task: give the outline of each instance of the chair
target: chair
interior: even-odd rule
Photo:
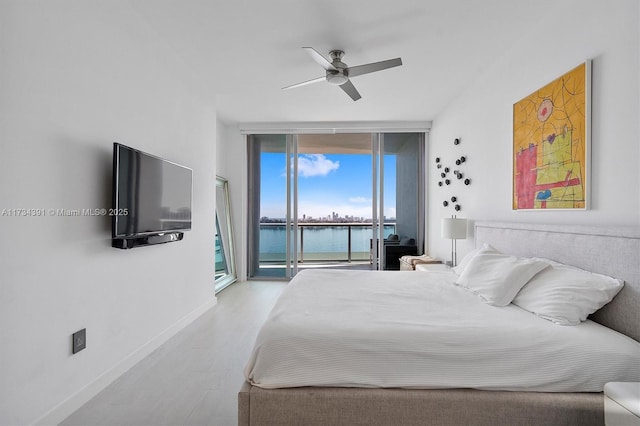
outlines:
[[[383,270],[400,270],[400,257],[407,255],[417,255],[417,247],[415,239],[407,237],[397,238],[391,238],[391,235],[390,238],[385,240],[383,244],[384,248],[384,257]]]

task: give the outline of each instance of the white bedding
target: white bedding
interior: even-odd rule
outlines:
[[[245,368],[245,376],[252,385],[264,388],[311,386],[431,388],[470,388],[500,390],[562,392],[600,392],[608,381],[640,381],[640,343],[589,320],[575,326],[558,326],[512,304],[504,307],[489,306],[469,291],[453,284],[457,275],[451,272],[381,272],[337,270],[304,270],[293,279],[274,307],[258,336],[250,358]]]

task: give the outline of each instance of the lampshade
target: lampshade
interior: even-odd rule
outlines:
[[[442,221],[441,233],[443,238],[448,239],[466,239],[467,235],[467,219],[451,218],[443,218]]]

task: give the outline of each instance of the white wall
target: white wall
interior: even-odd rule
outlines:
[[[126,2],[65,0],[32,2],[3,0],[0,8],[0,209],[23,208],[98,208],[111,206],[111,178],[112,144],[115,140],[193,168],[193,227],[181,242],[124,251],[110,247],[110,217],[0,217],[1,250],[0,257],[0,424],[55,423],[158,344],[216,302],[213,289],[216,105],[197,95],[197,84],[186,72],[178,56],[167,47]],[[80,328],[87,328],[87,349],[71,355],[71,334]]]
[[[450,241],[440,238],[440,218],[449,216],[453,211],[442,206],[442,200],[457,195],[463,208],[457,216],[477,220],[496,220],[520,222],[613,225],[640,225],[640,170],[637,165],[640,158],[639,109],[639,65],[638,4],[636,0],[617,0],[613,3],[596,0],[574,0],[572,7],[553,11],[539,26],[537,32],[523,34],[522,39],[505,41],[504,55],[499,58],[487,58],[486,70],[434,120],[428,153],[429,178],[429,253],[446,259],[450,257]],[[593,59],[593,88],[591,190],[591,209],[587,211],[511,211],[512,132],[512,107],[514,103],[588,59]],[[457,185],[444,189],[437,186],[439,172],[434,166],[436,156],[450,163],[462,154],[468,157],[466,171],[472,182],[471,186]],[[472,237],[457,244],[462,255],[472,248]],[[453,144],[455,137],[463,141],[457,148]]]

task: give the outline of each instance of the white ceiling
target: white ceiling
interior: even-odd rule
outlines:
[[[393,1],[339,0],[137,0],[133,4],[137,12],[178,52],[197,79],[209,85],[201,90],[216,95],[218,116],[225,122],[411,121],[431,120],[483,72],[491,72],[492,62],[506,50],[514,48],[523,34],[534,32],[545,16],[571,0],[400,0]],[[346,53],[343,61],[351,66],[399,57],[403,59],[403,66],[353,78],[353,82],[363,97],[355,103],[339,88],[324,82],[282,92],[281,87],[324,75],[324,70],[302,50],[302,46],[311,46],[328,57],[329,50],[342,48]]]

